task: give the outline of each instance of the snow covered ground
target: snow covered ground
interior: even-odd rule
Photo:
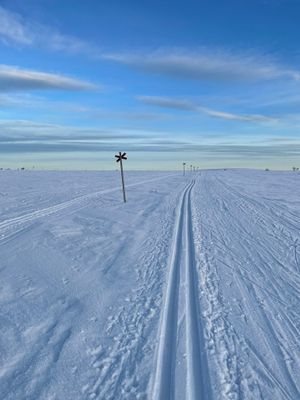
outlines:
[[[245,170],[215,170],[189,174],[185,177],[176,172],[130,172],[126,174],[128,204],[122,204],[119,172],[80,172],[0,171],[0,398],[4,400],[147,399],[159,400],[238,399],[300,399],[300,173]]]

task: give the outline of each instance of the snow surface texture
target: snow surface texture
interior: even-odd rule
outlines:
[[[0,398],[4,400],[148,399],[159,400],[246,399],[297,400],[300,396],[300,173],[245,170],[220,170],[186,174],[185,178],[179,173],[126,173],[128,203],[122,203],[119,172],[74,172],[0,171]]]

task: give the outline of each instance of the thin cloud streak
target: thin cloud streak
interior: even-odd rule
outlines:
[[[72,91],[76,90],[80,91],[85,90],[92,90],[97,88],[97,86],[89,82],[69,77],[62,75],[30,70],[22,69],[14,66],[4,65],[0,65],[0,92],[31,90],[51,89]]]
[[[163,143],[150,139],[145,143],[131,143],[120,141],[119,145],[126,145],[126,151],[133,152],[159,153],[197,153],[202,157],[217,157],[221,155],[223,159],[242,159],[245,157],[255,159],[265,159],[277,157],[279,158],[296,157],[300,157],[300,144],[296,144],[252,145],[227,145],[217,144],[203,145],[192,143]],[[55,140],[41,141],[37,141],[2,142],[0,148],[0,154],[51,153],[87,153],[116,152],[116,145],[115,141],[98,141],[98,143],[66,141],[59,141]]]
[[[77,54],[96,55],[99,50],[95,48],[88,43],[78,38],[71,36],[62,34],[56,30],[25,18],[20,14],[10,11],[5,8],[0,6],[0,39],[5,45],[15,44],[19,46],[32,47],[38,47],[43,48],[46,42],[47,44],[47,49],[60,52],[65,52],[71,54]]]
[[[172,113],[152,112],[146,112],[143,110],[138,110],[136,108],[126,108],[121,111],[89,106],[82,104],[68,101],[50,100],[45,97],[35,96],[31,93],[30,94],[22,92],[23,93],[6,93],[0,94],[0,107],[5,108],[16,108],[38,110],[42,112],[46,110],[48,114],[51,112],[67,114],[72,114],[73,119],[75,113],[77,118],[78,116],[98,121],[99,120],[118,120],[136,122],[167,121],[172,120],[176,117]]]
[[[292,69],[282,67],[265,56],[237,53],[215,49],[209,51],[205,49],[201,49],[190,51],[179,49],[160,49],[154,52],[142,53],[117,53],[107,54],[103,56],[105,59],[129,66],[143,72],[166,76],[172,78],[217,82],[247,82],[264,81],[280,79],[287,79],[300,80],[300,72]]]
[[[32,36],[28,31],[21,16],[17,14],[11,12],[7,10],[0,6],[0,36],[5,44],[9,42],[14,42],[23,45],[31,45],[33,41]]]
[[[149,131],[118,129],[103,129],[96,127],[84,126],[80,127],[69,125],[50,124],[50,123],[35,122],[27,120],[2,120],[0,123],[0,141],[41,141],[49,139],[50,140],[60,141],[69,140],[85,141],[118,140],[148,140],[156,137],[160,137],[163,133]]]
[[[141,102],[148,105],[152,105],[164,108],[168,108],[186,111],[203,113],[209,116],[225,120],[239,121],[252,122],[277,122],[277,119],[275,118],[262,115],[242,115],[211,109],[206,107],[200,106],[192,102],[185,100],[180,100],[166,97],[146,96],[140,96],[136,98]]]
[[[0,40],[6,45],[15,44],[19,46],[43,48],[46,42],[49,51],[62,52],[77,55],[85,55],[93,59],[110,61],[128,66],[141,71],[157,75],[161,75],[171,78],[217,82],[251,82],[283,79],[300,80],[300,71],[289,68],[281,65],[267,56],[250,52],[238,52],[215,48],[211,49],[202,48],[194,49],[172,48],[159,48],[154,51],[138,51],[127,53],[116,52],[108,53],[99,48],[79,38],[63,34],[55,29],[30,20],[17,13],[0,6]]]
[[[47,124],[23,120],[0,121],[0,153],[4,155],[14,155],[19,158],[31,154],[34,161],[36,154],[52,154],[67,157],[67,154],[89,154],[114,153],[121,145],[129,152],[139,152],[148,153],[150,158],[162,153],[177,154],[198,154],[203,159],[215,159],[221,157],[224,161],[249,159],[256,160],[265,160],[277,158],[288,159],[300,156],[300,143],[285,143],[272,141],[271,137],[267,143],[259,144],[238,144],[220,142],[204,144],[194,139],[176,140],[166,135],[162,136],[162,132],[158,131],[154,132],[138,131],[134,133],[124,130],[103,130],[93,127],[77,127]]]

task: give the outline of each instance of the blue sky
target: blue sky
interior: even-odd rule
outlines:
[[[300,164],[300,75],[299,26],[300,4],[297,0],[181,1],[140,1],[14,0],[0,0],[0,148],[1,166],[73,169],[115,169],[114,153],[120,150],[128,153],[127,169],[179,169],[183,161],[203,168],[246,167],[289,169]]]

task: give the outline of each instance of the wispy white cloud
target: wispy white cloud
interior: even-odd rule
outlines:
[[[180,100],[172,98],[167,97],[147,96],[139,96],[137,99],[141,102],[148,105],[152,105],[165,108],[170,108],[179,110],[203,113],[212,117],[219,118],[225,120],[241,121],[250,122],[276,122],[277,118],[256,114],[248,115],[225,112],[208,108],[193,102],[186,100]]]
[[[138,96],[137,99],[141,102],[148,105],[152,105],[161,107],[166,108],[176,109],[186,111],[197,111],[198,106],[189,101],[185,100],[180,100],[168,97],[154,96]]]
[[[251,51],[239,52],[226,49],[211,48],[186,49],[180,48],[159,48],[153,51],[146,50],[127,53],[119,52],[107,53],[97,46],[76,37],[64,34],[52,27],[43,25],[38,22],[31,20],[0,6],[0,41],[6,44],[13,44],[21,46],[44,48],[47,42],[47,50],[79,55],[83,54],[93,59],[110,61],[128,66],[144,72],[173,78],[219,82],[248,82],[283,79],[300,80],[300,71],[280,64],[267,55]]]
[[[98,53],[98,50],[88,43],[76,37],[63,34],[51,27],[43,25],[35,21],[30,20],[17,13],[12,12],[0,6],[0,40],[7,45],[14,44],[21,46],[34,47],[39,47],[43,48],[47,43],[47,49],[54,51],[61,51],[73,54],[85,54],[90,55]]]
[[[158,131],[150,131],[115,129],[100,129],[95,127],[83,126],[79,127],[22,120],[1,120],[0,125],[0,152],[3,159],[9,155],[16,155],[22,160],[26,160],[26,155],[30,154],[31,160],[36,160],[34,154],[51,154],[54,158],[60,154],[65,161],[72,153],[76,154],[76,163],[81,153],[97,154],[98,158],[100,152],[107,152],[114,154],[116,147],[116,141],[129,152],[149,152],[153,158],[154,153],[185,153],[186,157],[190,153],[195,154],[201,152],[201,157],[215,160],[222,156],[222,162],[247,159],[260,160],[264,162],[275,158],[285,160],[288,156],[288,160],[300,158],[300,142],[286,140],[281,142],[271,138],[263,143],[236,142],[224,141],[224,136],[220,135],[218,140],[203,140],[187,139],[181,140],[173,139],[171,131],[169,136],[166,132]]]
[[[247,122],[276,122],[279,120],[276,118],[262,115],[258,114],[249,114],[251,115],[243,114],[237,114],[215,110],[204,107],[198,107],[198,111],[206,114],[212,117],[219,118],[226,120],[244,121]]]
[[[57,124],[27,120],[15,119],[6,119],[0,121],[0,139],[3,140],[8,138],[12,140],[27,139],[27,140],[38,139],[43,140],[48,138],[64,140],[70,139],[71,140],[78,140],[82,138],[86,140],[96,139],[103,140],[121,138],[129,139],[130,138],[137,137],[132,133],[126,131],[103,129],[91,126],[87,126],[79,127],[71,125],[67,125]]]
[[[173,113],[153,112],[145,111],[144,108],[140,109],[129,107],[124,107],[120,110],[112,110],[107,108],[97,107],[70,101],[56,100],[51,100],[43,95],[24,92],[0,92],[0,106],[3,115],[4,110],[8,110],[15,109],[19,112],[30,110],[36,112],[41,116],[46,114],[48,119],[52,112],[57,120],[58,115],[62,115],[72,116],[72,120],[77,119],[95,121],[98,123],[100,121],[112,121],[124,124],[125,123],[136,124],[166,121],[170,121],[176,118]]]
[[[0,92],[6,92],[14,90],[20,91],[23,90],[36,90],[47,89],[70,90],[88,90],[95,89],[97,86],[89,82],[69,77],[62,75],[22,69],[14,66],[0,65]]]
[[[275,61],[269,56],[251,51],[240,52],[215,48],[211,49],[203,48],[194,49],[170,48],[159,48],[154,51],[139,51],[127,53],[118,52],[110,53],[105,52],[97,46],[73,36],[64,34],[52,27],[43,25],[38,22],[31,20],[0,6],[0,40],[7,44],[15,44],[20,46],[37,47],[44,48],[46,42],[48,50],[75,54],[83,54],[94,59],[111,61],[131,67],[144,72],[175,78],[219,82],[249,82],[265,80],[284,79],[300,80],[300,71],[292,68],[286,67]]]
[[[181,145],[186,142],[171,139],[167,136],[162,139],[162,132],[158,131],[156,132],[138,129],[137,130],[120,128],[108,129],[102,129],[98,127],[90,126],[77,126],[56,124],[52,124],[27,120],[0,120],[0,153],[14,153],[57,152],[76,152],[115,151],[116,143],[122,144],[133,151],[143,150],[150,151],[154,149],[159,152],[166,148],[168,152],[174,146]]]
[[[3,42],[14,42],[18,43],[22,45],[31,45],[33,41],[33,36],[30,32],[20,15],[10,12],[0,6],[0,36]]]
[[[160,49],[154,52],[138,53],[123,53],[107,54],[103,56],[105,59],[124,64],[144,72],[176,78],[196,80],[227,82],[248,82],[286,78],[300,80],[300,72],[280,65],[267,56],[248,53],[240,53],[215,49],[208,50],[201,48],[197,50],[190,51],[179,49]]]

